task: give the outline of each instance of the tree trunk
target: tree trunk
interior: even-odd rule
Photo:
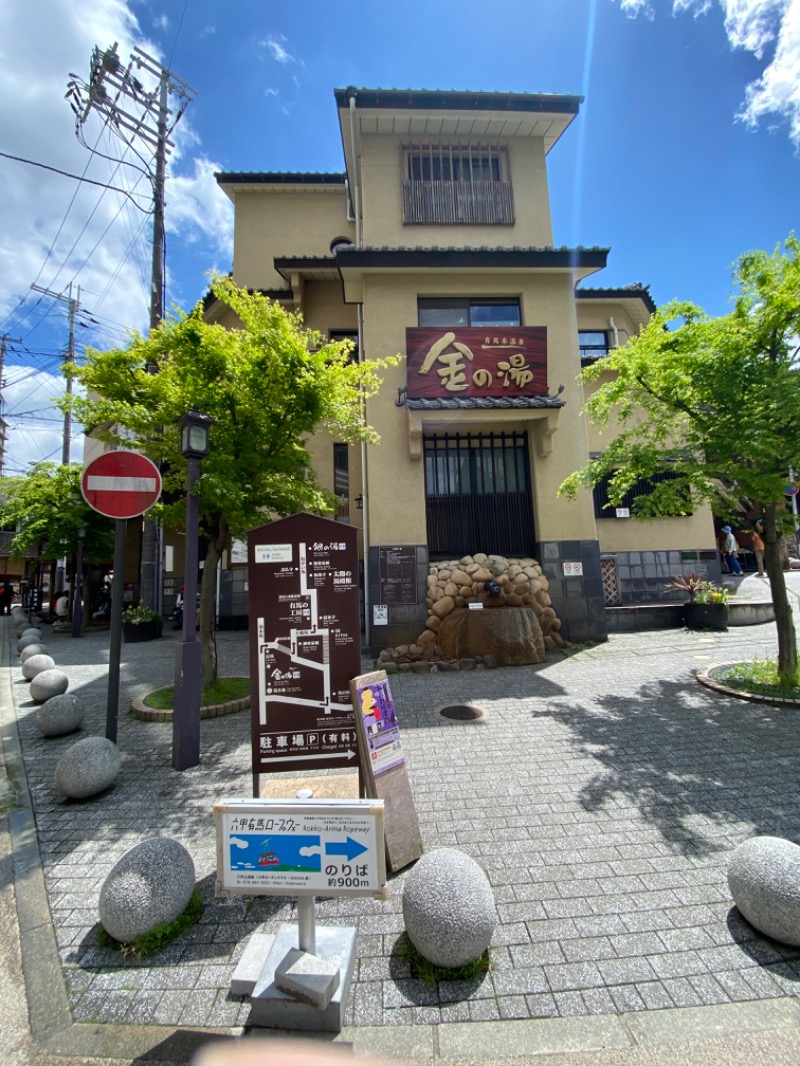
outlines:
[[[798,681],[798,666],[796,636],[791,605],[788,598],[781,557],[781,537],[777,527],[777,504],[770,504],[765,511],[765,570],[770,581],[772,600],[775,613],[778,643],[778,656],[777,669],[781,682],[788,685],[796,685]]]
[[[209,542],[202,574],[200,590],[199,635],[202,650],[201,654],[202,684],[204,689],[211,686],[216,682],[218,674],[218,666],[216,640],[216,592],[217,574],[220,552],[216,546],[215,538],[211,537]]]

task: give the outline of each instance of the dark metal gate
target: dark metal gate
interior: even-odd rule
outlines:
[[[427,528],[429,554],[431,558],[459,557],[476,551],[516,556],[532,555],[535,541],[527,432],[503,433],[431,434],[424,437]]]

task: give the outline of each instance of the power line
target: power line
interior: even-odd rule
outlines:
[[[144,208],[137,203],[133,195],[124,189],[78,175],[67,172],[58,168],[21,157],[15,156],[4,152],[0,152],[0,156],[8,159],[44,169],[83,183],[98,186],[108,190],[118,192],[130,199],[139,210],[147,211],[149,208]]]

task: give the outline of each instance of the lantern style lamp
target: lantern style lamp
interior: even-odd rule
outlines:
[[[184,569],[184,609],[182,638],[176,648],[173,724],[172,764],[175,769],[182,770],[198,765],[200,760],[201,662],[201,648],[196,638],[199,509],[199,500],[193,491],[200,474],[200,462],[209,453],[209,430],[215,419],[192,408],[178,420],[181,436],[181,453],[187,460],[187,490]]]

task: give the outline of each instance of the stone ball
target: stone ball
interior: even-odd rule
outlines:
[[[452,848],[440,848],[423,855],[405,882],[403,893],[403,914],[407,933],[414,947],[428,960],[438,966],[456,968],[480,957],[488,948],[497,920],[494,898],[487,876],[478,864],[462,851]]]
[[[734,902],[742,914],[756,929],[780,942],[796,946],[800,945],[800,847],[786,839],[769,836],[758,836],[745,841],[736,848],[731,855],[728,868],[728,883]]]
[[[53,697],[40,705],[37,711],[37,724],[41,732],[46,736],[60,736],[73,732],[79,728],[82,723],[85,713],[85,708],[82,701],[72,694],[65,693]]]
[[[38,703],[42,703],[55,696],[65,693],[69,686],[69,680],[66,674],[59,670],[50,668],[45,670],[38,674],[32,679],[29,692],[31,699]]]
[[[17,643],[17,651],[20,652],[29,645],[41,642],[41,634],[37,632],[37,633],[30,632],[20,637]]]
[[[49,654],[47,646],[41,643],[36,644],[31,644],[24,648],[19,654],[20,662],[24,663],[32,656],[42,654],[46,655]]]
[[[99,919],[106,931],[119,942],[128,943],[162,923],[172,921],[184,911],[190,900],[195,884],[195,870],[193,861],[187,850],[177,841],[164,837],[146,839],[125,853],[108,875],[101,889],[99,900]]]
[[[30,657],[22,663],[22,673],[25,679],[30,681],[39,674],[47,670],[52,670],[55,666],[55,662],[48,654],[38,654]]]
[[[60,758],[55,769],[55,786],[64,797],[79,799],[90,797],[108,788],[114,781],[121,767],[122,755],[117,745],[104,737],[92,736],[79,741],[68,749]]]
[[[34,635],[41,639],[42,632],[40,628],[28,625],[29,626],[22,627],[18,634],[19,638],[30,635]]]

